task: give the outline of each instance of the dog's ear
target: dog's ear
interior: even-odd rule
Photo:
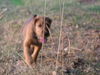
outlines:
[[[34,16],[33,14],[33,18],[37,17],[36,13]]]
[[[34,20],[34,26],[39,19],[38,16],[36,14],[33,16]]]
[[[39,19],[40,18],[34,18],[34,26],[36,24]]]
[[[46,17],[45,20],[47,24],[48,27],[50,28],[52,21],[49,17]]]

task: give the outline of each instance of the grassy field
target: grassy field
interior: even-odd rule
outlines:
[[[44,9],[45,7],[45,0],[0,0],[0,75],[100,75],[100,0],[46,0],[46,9]],[[40,15],[44,15],[44,11],[46,12],[45,15],[50,17],[53,21],[51,29],[51,37],[49,38],[47,43],[43,45],[43,48],[40,53],[38,57],[37,66],[31,68],[26,65],[24,61],[23,51],[22,44],[22,40],[21,36],[22,34],[21,30],[24,24],[32,15],[36,14]],[[61,14],[62,14],[63,2],[64,4],[63,21]],[[62,28],[60,42],[60,46],[59,43],[60,30]],[[59,47],[59,51],[58,53],[58,49]],[[61,26],[62,23],[62,27]]]

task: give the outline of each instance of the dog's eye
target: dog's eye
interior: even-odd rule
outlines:
[[[40,25],[37,26],[42,27],[41,23]]]

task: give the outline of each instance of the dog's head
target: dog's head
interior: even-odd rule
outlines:
[[[34,17],[34,26],[35,30],[34,31],[38,39],[41,43],[45,43],[47,40],[47,39],[50,35],[49,31],[52,21],[49,17],[37,16],[36,14]]]

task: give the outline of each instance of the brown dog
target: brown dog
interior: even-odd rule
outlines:
[[[24,40],[23,41],[24,54],[26,63],[30,66],[31,66],[33,62],[36,62],[38,54],[41,48],[42,44],[43,43],[47,41],[47,38],[50,34],[48,29],[50,28],[52,20],[48,17],[46,17],[34,15],[30,21],[24,26],[23,33]]]

